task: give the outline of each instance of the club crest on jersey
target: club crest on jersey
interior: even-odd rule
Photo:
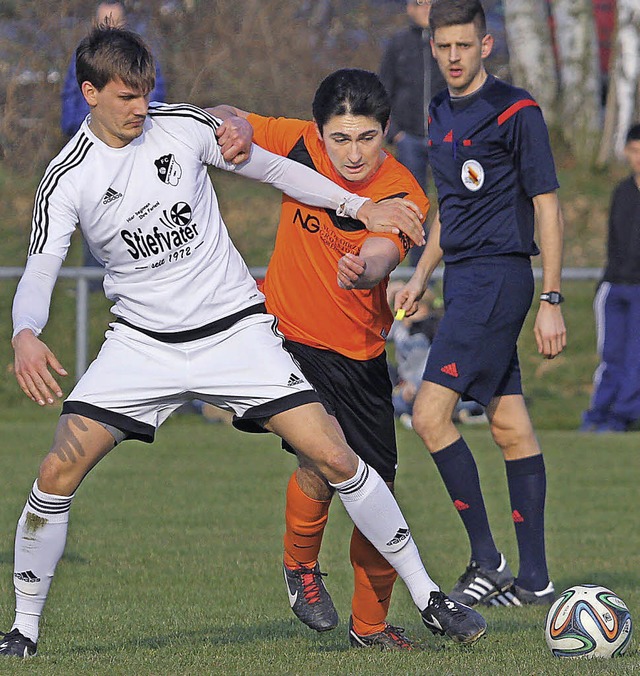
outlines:
[[[485,179],[485,173],[481,164],[476,160],[471,159],[464,162],[461,173],[461,179],[466,188],[474,192],[480,190],[484,183]]]
[[[153,161],[157,169],[158,177],[165,183],[173,186],[177,186],[182,175],[182,171],[181,167],[175,159],[172,153]]]

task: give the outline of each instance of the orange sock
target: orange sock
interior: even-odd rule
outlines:
[[[391,598],[392,589],[397,577],[396,571],[361,533],[358,529],[354,527],[351,540],[350,552],[351,560],[354,571],[354,592],[352,600],[352,614],[354,631],[361,636],[368,635],[382,631],[384,628]]]
[[[317,561],[325,526],[327,521],[330,501],[318,501],[306,495],[299,486],[294,472],[290,479],[287,490],[285,515],[286,529],[284,537],[284,562],[288,567],[293,568],[300,564],[312,567]]]

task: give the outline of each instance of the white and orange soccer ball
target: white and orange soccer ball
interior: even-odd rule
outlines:
[[[546,618],[545,633],[547,643],[554,656],[567,658],[582,657],[610,658],[623,655],[630,643],[632,632],[632,620],[630,612],[626,605],[615,593],[604,587],[591,584],[582,584],[570,588],[564,591],[550,608]]]

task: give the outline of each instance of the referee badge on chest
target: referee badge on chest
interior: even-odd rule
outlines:
[[[474,192],[480,190],[484,183],[485,177],[485,173],[481,164],[476,160],[471,159],[464,162],[461,173],[461,179],[466,188]]]

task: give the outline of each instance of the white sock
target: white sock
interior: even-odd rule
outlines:
[[[431,592],[440,589],[427,574],[406,522],[393,495],[378,473],[360,459],[356,474],[349,480],[332,485],[336,490],[350,517],[363,534],[394,568],[405,583],[418,610],[424,610],[428,603]]]
[[[39,490],[36,480],[18,523],[15,540],[14,583],[16,599],[16,618],[12,628],[16,628],[25,636],[36,642],[38,638],[38,625],[55,569],[65,547],[70,506],[73,496],[60,496],[45,493]]]

